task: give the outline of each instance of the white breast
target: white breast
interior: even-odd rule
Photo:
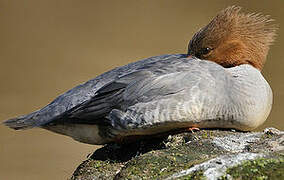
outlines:
[[[249,65],[243,65],[229,69],[228,69],[232,74],[235,79],[234,87],[231,95],[235,102],[238,102],[238,104],[244,113],[244,117],[239,119],[241,125],[243,125],[243,130],[250,130],[255,128],[262,124],[267,118],[271,110],[272,106],[273,96],[272,91],[269,85],[262,75],[261,72]]]

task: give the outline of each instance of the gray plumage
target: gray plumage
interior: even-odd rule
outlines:
[[[249,65],[242,65],[231,68],[225,68],[213,62],[194,58],[186,58],[186,55],[166,55],[149,58],[114,69],[70,90],[58,97],[46,107],[27,115],[8,120],[4,123],[8,126],[15,129],[22,129],[40,127],[62,134],[70,136],[79,141],[92,144],[102,144],[114,141],[121,137],[156,134],[181,128],[185,128],[194,126],[202,128],[233,128],[241,130],[249,130],[253,129],[265,121],[271,109],[272,99],[272,92],[269,85],[258,70]]]

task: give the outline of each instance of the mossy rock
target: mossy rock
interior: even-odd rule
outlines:
[[[78,167],[71,178],[73,180],[114,179],[279,179],[283,179],[284,165],[284,133],[273,128],[269,128],[262,132],[244,132],[213,130],[204,130],[192,133],[188,132],[172,135],[161,136],[154,139],[146,139],[126,144],[109,144],[95,151],[92,156]]]
[[[232,178],[237,179],[253,179],[260,180],[269,179],[273,179],[277,180],[284,179],[284,157],[280,155],[281,156],[277,156],[269,158],[270,157],[264,158],[260,158],[242,163],[241,165],[233,167],[228,169],[226,173],[230,175]]]

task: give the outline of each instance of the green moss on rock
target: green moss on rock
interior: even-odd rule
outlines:
[[[197,167],[203,163],[207,163],[214,158],[230,157],[237,153],[244,153],[248,152],[258,154],[263,158],[247,161],[248,157],[239,160],[241,164],[235,167],[229,166],[223,166],[229,168],[224,170],[224,177],[221,173],[221,179],[284,179],[283,175],[284,169],[284,162],[282,153],[283,145],[284,133],[280,132],[276,134],[274,133],[249,133],[232,131],[210,130],[204,130],[193,133],[186,132],[181,134],[175,134],[146,139],[126,144],[109,144],[95,151],[91,157],[80,165],[74,173],[71,179],[76,180],[111,179],[164,179],[170,177],[175,177],[182,180],[189,179],[206,179],[208,174],[205,167],[198,170],[194,170],[189,174],[182,176],[178,176],[182,171]],[[215,166],[214,161],[207,167]]]
[[[203,151],[196,151],[192,149],[182,147],[178,147],[170,150],[160,151],[153,151],[142,155],[134,159],[127,163],[125,167],[119,173],[118,177],[126,177],[130,179],[134,179],[138,178],[138,179],[147,177],[151,177],[155,179],[158,178],[163,178],[168,176],[173,173],[178,172],[184,169],[187,169],[194,165],[202,162],[209,159],[212,156],[205,156]]]
[[[90,159],[88,160],[87,160],[82,164],[78,167],[71,178],[71,180],[79,179],[86,180],[93,179],[93,177],[96,177],[100,179],[108,179],[115,176],[117,173],[121,168],[122,164],[120,163],[113,162],[109,161],[96,160],[96,161]]]
[[[283,155],[282,157],[276,158],[261,158],[251,161],[247,161],[240,165],[229,169],[227,170],[227,174],[231,175],[234,179],[254,179],[258,180],[267,179],[276,179],[274,180],[284,179],[284,160]]]

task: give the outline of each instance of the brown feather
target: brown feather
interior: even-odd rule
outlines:
[[[257,13],[245,13],[241,12],[241,7],[235,6],[230,6],[219,13],[211,22],[196,33],[193,37],[189,44],[189,54],[199,58],[213,61],[225,67],[231,67],[243,64],[250,64],[261,70],[266,60],[266,57],[268,53],[269,47],[274,41],[278,27],[271,22],[275,21],[268,16]],[[202,49],[208,47],[212,49],[208,54],[202,54]]]

